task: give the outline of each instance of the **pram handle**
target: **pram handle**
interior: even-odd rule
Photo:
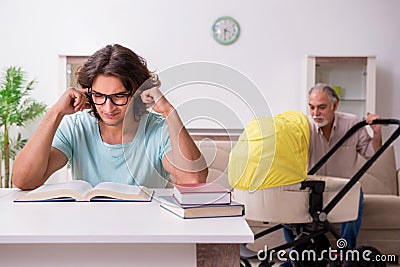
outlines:
[[[348,138],[349,138],[356,132],[361,128],[367,125],[376,124],[391,125],[395,124],[399,126],[398,127],[387,140],[376,152],[359,170],[349,181],[327,205],[322,211],[328,214],[357,181],[359,181],[362,176],[378,158],[400,134],[400,120],[394,119],[378,119],[369,124],[364,120],[356,124],[331,148],[326,155],[322,157],[308,173],[310,176],[316,173]]]

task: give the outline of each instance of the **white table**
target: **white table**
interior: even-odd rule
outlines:
[[[239,243],[253,243],[253,234],[243,217],[237,217],[194,219],[185,220],[161,208],[156,196],[171,194],[171,190],[165,189],[157,190],[153,201],[149,203],[109,202],[86,203],[82,202],[58,202],[16,203],[12,201],[26,192],[13,189],[0,189],[0,266],[147,266],[207,266],[211,263],[218,262],[217,266],[238,266],[239,258]]]

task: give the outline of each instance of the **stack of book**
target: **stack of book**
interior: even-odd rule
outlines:
[[[243,216],[245,211],[243,204],[232,201],[231,191],[217,183],[201,183],[197,184],[185,184],[175,185],[174,187],[172,196],[161,196],[161,207],[183,218],[195,218],[218,217]]]

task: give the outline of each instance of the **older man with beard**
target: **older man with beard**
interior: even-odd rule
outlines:
[[[308,164],[309,169],[313,167],[345,134],[350,128],[361,120],[354,115],[346,113],[337,112],[339,99],[335,91],[329,85],[318,83],[309,91],[309,103],[310,115],[309,119],[310,125],[310,146]],[[343,144],[339,149],[316,174],[321,175],[350,178],[357,172],[356,166],[358,155],[368,159],[380,148],[382,144],[381,125],[371,125],[373,132],[373,137],[369,135],[364,127],[358,131]],[[341,223],[341,235],[348,241],[348,248],[353,249],[356,245],[356,241],[359,230],[361,226],[362,210],[362,201],[363,195],[361,191],[359,212],[357,220],[350,222]],[[379,115],[368,113],[366,119],[369,124],[374,120],[380,118]]]
[[[360,121],[359,117],[347,113],[337,112],[339,99],[335,91],[327,84],[317,83],[309,92],[309,103],[310,115],[309,119],[310,129],[310,145],[308,163],[308,169],[310,169],[341,139],[350,128]],[[357,170],[356,167],[357,160],[359,155],[368,159],[382,146],[381,125],[371,125],[373,132],[373,137],[369,135],[365,127],[359,130],[342,145],[336,152],[320,169],[316,174],[336,177],[351,178]],[[361,191],[358,218],[354,221],[341,223],[341,236],[347,240],[349,250],[356,248],[356,242],[359,230],[361,226],[363,193]],[[373,120],[381,118],[379,115],[368,113],[365,120],[370,124]],[[284,229],[285,237],[286,241],[291,241],[294,237],[292,232],[288,229]]]

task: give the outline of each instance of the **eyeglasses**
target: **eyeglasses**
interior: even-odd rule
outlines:
[[[131,95],[130,93],[121,93],[111,94],[109,95],[100,93],[93,91],[92,92],[92,88],[89,88],[88,96],[91,97],[92,100],[95,105],[102,105],[106,103],[106,102],[108,98],[114,105],[119,106],[123,106],[127,104],[128,100]]]

